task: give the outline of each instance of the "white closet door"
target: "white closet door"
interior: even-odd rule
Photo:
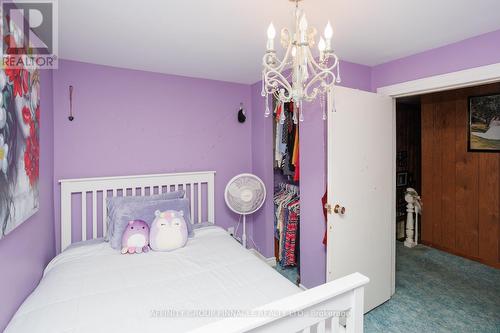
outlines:
[[[327,277],[329,281],[358,271],[369,278],[370,282],[365,289],[365,312],[370,310],[388,300],[391,296],[392,284],[392,246],[394,235],[392,228],[394,193],[394,159],[393,144],[394,124],[393,113],[394,103],[391,98],[367,92],[340,87],[336,87],[334,93],[334,102],[336,113],[330,106],[328,126],[328,202],[332,210],[328,217]],[[336,214],[335,205],[339,206]]]

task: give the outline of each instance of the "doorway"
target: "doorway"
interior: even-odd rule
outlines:
[[[395,251],[396,285],[394,294],[390,301],[365,316],[365,331],[404,331],[413,332],[432,331],[463,331],[472,329],[483,332],[495,331],[500,322],[496,320],[499,309],[498,302],[491,302],[492,298],[500,298],[500,290],[497,282],[500,278],[500,214],[500,154],[496,152],[472,151],[469,146],[469,131],[488,134],[489,140],[481,143],[492,145],[490,127],[496,123],[491,108],[475,120],[480,123],[474,129],[470,124],[470,100],[476,96],[486,96],[500,94],[500,83],[495,83],[396,99],[396,153],[395,164],[396,190]],[[414,239],[419,245],[412,247],[405,246],[404,239],[406,216],[406,201],[404,197],[408,187],[414,188],[422,198],[422,211]],[[460,312],[467,313],[467,316],[455,316]]]
[[[397,99],[396,116],[396,184],[396,239],[411,238],[416,244],[422,244],[500,269],[500,133],[496,134],[496,119],[500,117],[500,83],[483,85],[439,92],[407,98]],[[406,232],[411,235],[405,235],[404,225],[407,217],[405,195],[409,188],[414,188],[421,198],[423,207],[418,224],[412,233],[414,222],[406,223]],[[477,100],[482,102],[474,106],[470,103]]]
[[[396,203],[396,239],[404,242],[406,235],[407,203],[405,199],[405,195],[408,189],[414,189],[417,194],[421,193],[421,105],[420,96],[414,96],[401,98],[396,100]],[[417,227],[415,234],[417,238],[414,241],[419,242],[420,229]]]
[[[377,93],[383,95],[391,97],[395,100],[402,97],[423,95],[449,90],[500,82],[500,63],[487,65],[461,70],[454,72],[436,75],[385,86],[377,88]],[[396,241],[394,237],[390,237],[392,250],[391,256],[392,294],[394,294],[395,290],[396,262]],[[393,159],[396,160],[396,150],[395,107],[394,109],[393,143],[394,149],[394,154]],[[393,219],[393,226],[389,231],[392,236],[396,228],[396,219]],[[393,207],[396,208],[396,199],[394,194],[392,202]],[[396,177],[396,173],[394,169],[394,178]]]

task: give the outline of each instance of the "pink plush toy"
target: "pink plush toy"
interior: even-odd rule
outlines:
[[[133,220],[128,222],[127,228],[125,230],[122,237],[122,247],[121,254],[131,253],[130,254],[136,253],[149,252],[149,227],[147,223],[142,220]]]
[[[171,251],[182,247],[186,244],[188,237],[187,223],[184,218],[182,211],[178,211],[170,210],[163,212],[158,211],[154,212],[156,217],[151,226],[150,239],[151,249],[154,251]]]

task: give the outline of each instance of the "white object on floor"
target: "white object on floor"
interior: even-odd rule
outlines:
[[[243,224],[243,229],[241,238],[243,247],[247,249],[246,220],[246,215],[249,215],[255,212],[262,207],[266,197],[266,190],[263,181],[258,177],[252,174],[244,173],[236,176],[231,179],[226,186],[224,195],[227,206],[234,212],[242,216]]]
[[[405,196],[405,200],[407,203],[406,237],[406,239],[403,244],[407,247],[411,248],[415,247],[418,243],[418,216],[421,206],[420,197],[416,191],[412,188],[407,188]],[[416,224],[413,216],[416,213]]]

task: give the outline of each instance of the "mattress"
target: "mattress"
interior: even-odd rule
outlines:
[[[185,332],[211,322],[236,314],[245,315],[245,311],[278,299],[302,291],[253,254],[243,248],[221,228],[209,227],[195,230],[195,235],[184,248],[171,252],[150,252],[145,254],[123,255],[112,249],[107,242],[85,242],[81,245],[71,247],[53,259],[46,268],[40,284],[21,306],[4,332],[48,332],[52,333],[67,332],[77,333],[84,332]]]

